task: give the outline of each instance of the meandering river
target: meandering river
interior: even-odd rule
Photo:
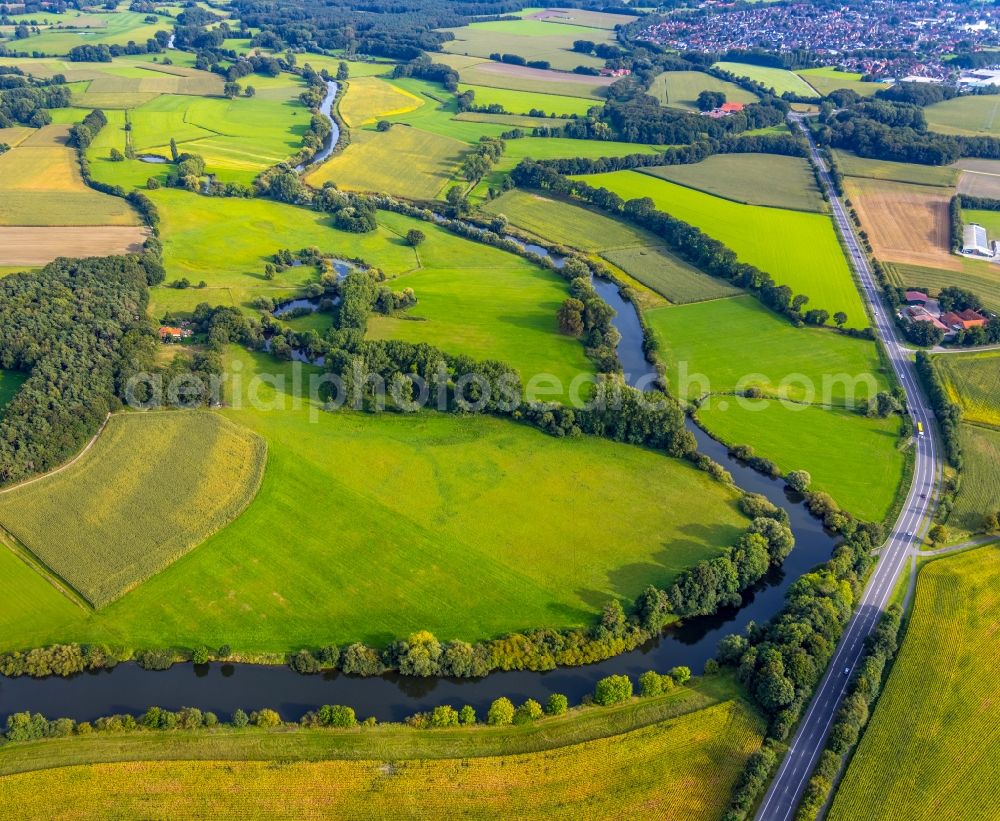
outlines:
[[[750,621],[765,622],[781,608],[786,590],[795,579],[829,557],[836,541],[779,480],[769,479],[728,456],[726,448],[689,422],[701,451],[727,467],[741,489],[762,494],[788,510],[797,545],[780,568],[774,569],[751,591],[745,593],[742,607],[725,609],[713,616],[692,619],[636,650],[596,664],[543,672],[498,672],[477,680],[405,677],[394,674],[362,679],[335,672],[304,677],[283,666],[214,664],[203,665],[181,664],[162,672],[146,671],[129,662],[112,670],[84,673],[68,678],[0,678],[0,715],[27,710],[86,721],[112,713],[140,713],[153,704],[173,711],[185,705],[211,710],[226,720],[238,706],[248,710],[267,706],[278,710],[286,720],[296,720],[322,703],[351,705],[361,717],[374,716],[381,721],[399,721],[409,715],[443,704],[472,704],[482,716],[494,698],[506,695],[517,703],[529,697],[544,703],[550,693],[564,693],[573,704],[592,692],[596,681],[610,674],[627,674],[634,677],[649,669],[664,671],[676,665],[687,665],[698,673],[714,654],[719,640],[729,633],[741,631]],[[614,322],[621,335],[618,352],[630,384],[645,386],[655,373],[643,355],[641,326],[633,305],[621,298],[615,285],[595,279],[594,286],[617,312]]]

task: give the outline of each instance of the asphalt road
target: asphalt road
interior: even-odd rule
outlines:
[[[936,435],[931,412],[920,388],[911,354],[898,344],[892,319],[880,299],[877,283],[855,235],[845,208],[835,193],[824,163],[809,132],[800,119],[793,119],[809,140],[813,160],[821,171],[821,179],[829,195],[834,219],[873,315],[876,330],[883,342],[892,367],[906,392],[908,408],[914,420],[923,424],[924,435],[916,438],[916,459],[913,479],[902,511],[881,551],[878,562],[830,663],[756,815],[762,821],[786,821],[792,818],[810,775],[823,749],[825,740],[854,671],[864,651],[865,640],[877,624],[913,551],[918,550],[937,496],[939,471]]]

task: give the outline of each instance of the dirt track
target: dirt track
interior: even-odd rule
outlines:
[[[89,257],[140,251],[147,234],[146,229],[138,226],[12,227],[0,226],[0,265],[7,266],[23,265],[28,266],[44,265],[59,256],[78,257]]]
[[[851,178],[845,181],[845,193],[854,206],[872,245],[876,257],[883,260],[954,270],[962,270],[961,258],[950,252],[949,207],[951,190],[942,188],[876,180]]]

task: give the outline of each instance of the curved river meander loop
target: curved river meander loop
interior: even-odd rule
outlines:
[[[99,671],[66,678],[0,678],[0,716],[23,709],[85,721],[113,713],[141,713],[153,704],[173,711],[187,705],[213,711],[225,720],[238,707],[250,710],[265,706],[277,709],[286,720],[297,720],[306,712],[323,704],[352,705],[360,717],[374,716],[381,721],[399,721],[409,715],[443,704],[470,704],[483,715],[493,699],[506,695],[516,703],[530,697],[544,703],[550,693],[563,693],[574,703],[593,691],[596,682],[607,675],[625,673],[634,677],[649,669],[664,671],[676,665],[687,665],[697,673],[715,653],[718,641],[729,633],[741,631],[751,620],[761,623],[771,617],[781,608],[786,590],[795,579],[829,557],[835,541],[780,480],[771,480],[729,457],[726,448],[689,422],[701,451],[728,468],[740,488],[762,494],[788,511],[797,544],[780,569],[775,569],[753,590],[744,595],[742,607],[726,609],[713,616],[693,619],[636,650],[596,664],[543,672],[499,672],[478,680],[423,679],[389,675],[363,679],[338,673],[303,676],[284,666],[213,664],[198,666],[183,663],[163,672],[148,672],[133,664],[124,664],[111,671]],[[633,305],[621,298],[615,284],[595,279],[595,289],[619,313],[614,322],[621,335],[618,352],[629,383],[644,385],[654,373],[643,354],[641,325]],[[547,254],[544,249],[528,246],[534,253]],[[327,99],[332,103],[335,87]]]

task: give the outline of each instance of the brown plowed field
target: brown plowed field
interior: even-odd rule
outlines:
[[[136,226],[64,227],[38,227],[0,226],[0,266],[36,266],[45,264],[60,256],[75,257],[91,257],[140,251],[147,234],[146,228]]]
[[[876,257],[884,260],[954,270],[962,270],[962,259],[950,252],[949,213],[950,189],[877,180],[852,178],[844,181],[846,195],[853,204],[872,245]]]

